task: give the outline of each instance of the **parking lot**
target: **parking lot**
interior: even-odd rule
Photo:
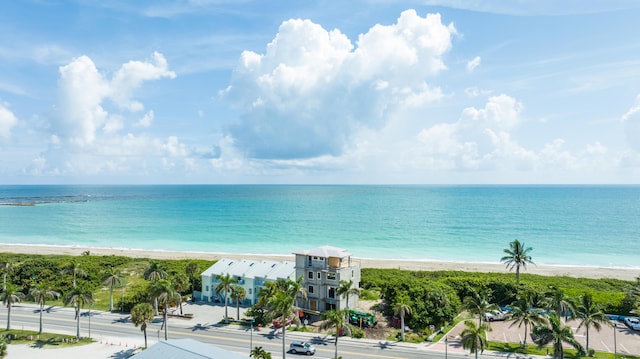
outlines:
[[[614,347],[618,354],[623,354],[640,355],[640,331],[636,331],[629,329],[623,322],[615,322],[616,328],[606,325],[602,325],[600,332],[591,327],[589,331],[589,348],[597,351],[614,352]],[[492,330],[488,335],[490,341],[518,343],[523,342],[525,327],[519,327],[511,322],[495,321],[490,323]],[[575,337],[583,346],[586,346],[586,332],[584,327],[577,330],[580,321],[571,320],[566,323],[574,329]],[[450,333],[448,337],[453,338],[460,335],[465,326],[461,321]],[[530,346],[533,342],[530,336],[532,328],[528,328],[528,337],[526,341]]]

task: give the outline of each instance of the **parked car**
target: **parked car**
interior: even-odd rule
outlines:
[[[505,320],[506,312],[504,311],[496,311],[494,312],[489,312],[485,313],[485,317],[486,321],[490,322],[497,321],[501,321]]]
[[[294,341],[290,343],[290,351],[294,354],[300,353],[301,354],[311,355],[315,354],[316,350],[316,348],[312,345],[308,343],[300,341]]]
[[[634,330],[639,330],[640,332],[640,319],[636,317],[625,317],[624,321],[626,325],[630,328]]]

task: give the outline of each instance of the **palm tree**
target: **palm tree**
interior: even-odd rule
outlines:
[[[574,314],[575,310],[575,306],[573,302],[563,293],[565,292],[554,286],[548,286],[549,290],[544,294],[544,303],[546,303],[546,309],[554,312],[561,318],[565,318],[565,321]]]
[[[228,322],[228,313],[227,309],[228,295],[231,292],[233,284],[237,282],[235,278],[231,277],[229,273],[225,275],[217,275],[216,277],[219,282],[215,289],[216,294],[218,295],[222,292],[223,293],[225,308],[225,323]]]
[[[188,289],[190,284],[189,280],[185,274],[178,272],[174,272],[170,280],[171,280],[175,290],[180,296],[179,306],[181,315],[183,314],[182,299],[182,293]]]
[[[270,353],[265,350],[260,346],[256,346],[251,350],[250,357],[257,359],[270,359],[272,358],[271,353]]]
[[[7,324],[6,331],[11,329],[10,323],[11,325],[11,309],[14,303],[19,303],[24,296],[14,285],[10,283],[6,283],[6,286],[0,297],[7,308]]]
[[[170,281],[165,279],[160,279],[151,285],[151,295],[157,302],[163,306],[163,320],[164,334],[165,340],[168,340],[168,322],[167,324],[168,309],[171,303],[181,300],[180,294],[177,292]]]
[[[145,344],[145,348],[147,348],[147,333],[146,331],[148,323],[152,323],[154,316],[154,310],[151,304],[147,303],[140,303],[131,308],[131,320],[135,327],[140,326],[143,332]]]
[[[346,318],[348,314],[347,308],[342,310],[332,310],[326,311],[322,313],[321,318],[324,322],[320,324],[319,330],[325,330],[331,328],[335,328],[336,330],[334,347],[335,349],[334,358],[337,359],[338,357],[338,341],[340,334],[340,329],[345,330],[350,333],[351,329],[351,325],[347,322]]]
[[[77,277],[83,278],[87,278],[87,273],[81,268],[81,264],[74,260],[72,260],[72,261],[62,268],[61,273],[63,275],[70,274],[70,272],[73,276],[73,288],[76,288],[77,284]]]
[[[470,312],[472,314],[477,314],[479,319],[478,326],[482,325],[483,319],[486,313],[493,313],[499,311],[500,309],[496,303],[490,303],[490,296],[485,293],[481,293],[474,290],[471,295],[464,298],[463,303],[463,308]]]
[[[231,295],[231,299],[236,302],[237,310],[237,320],[239,320],[239,314],[240,302],[244,300],[246,297],[246,290],[241,286],[237,285],[233,285],[232,288]]]
[[[475,353],[475,358],[478,359],[478,353],[480,350],[481,353],[488,347],[487,332],[491,331],[491,327],[486,323],[481,324],[478,326],[476,326],[475,322],[471,320],[466,320],[464,323],[466,327],[461,333],[461,343],[464,349],[469,349],[471,353]]]
[[[575,308],[575,317],[580,320],[579,329],[584,326],[586,333],[586,352],[589,353],[589,330],[591,326],[599,332],[601,328],[601,324],[609,324],[610,322],[600,306],[593,302],[593,296],[589,293],[585,293],[580,297],[578,305]]]
[[[297,320],[297,315],[294,315],[295,306],[294,305],[295,298],[284,291],[278,291],[269,299],[268,303],[269,313],[270,317],[277,318],[282,327],[282,348],[283,358],[286,358],[285,343],[286,326],[290,320]]]
[[[302,276],[294,280],[288,280],[284,282],[285,290],[289,295],[294,297],[294,308],[296,312],[296,316],[299,320],[299,314],[300,307],[298,304],[298,300],[307,301],[307,293],[306,289],[302,285],[303,278]],[[296,326],[299,327],[300,322],[298,319],[296,322]]]
[[[40,283],[30,288],[29,295],[36,303],[40,305],[39,330],[39,334],[42,334],[43,330],[43,313],[45,304],[47,299],[55,299],[60,297],[60,293],[51,289],[50,287],[42,283]]]
[[[534,264],[530,255],[528,253],[533,249],[530,247],[525,247],[524,243],[522,243],[517,239],[509,244],[510,248],[504,250],[505,256],[502,257],[500,261],[505,263],[510,272],[514,267],[516,270],[516,284],[520,283],[519,282],[520,267],[526,269],[526,263]]]
[[[344,296],[346,300],[346,308],[349,308],[349,297],[352,295],[360,296],[360,289],[356,287],[353,286],[353,280],[346,281],[344,280],[339,281],[339,285],[336,289],[336,294],[341,297]]]
[[[113,291],[116,286],[123,287],[122,275],[119,270],[112,267],[108,267],[105,271],[101,279],[103,283],[109,286],[110,296],[109,311],[113,311]]]
[[[0,270],[2,270],[3,276],[3,289],[1,290],[5,291],[6,290],[7,278],[8,274],[12,273],[13,272],[15,267],[13,262],[11,260],[8,260],[0,262]]]
[[[152,282],[154,285],[158,280],[166,278],[168,275],[161,264],[157,261],[151,260],[149,264],[149,267],[145,270],[144,275],[145,279]],[[154,314],[158,316],[158,303],[157,298],[154,298]]]
[[[584,353],[584,349],[578,341],[574,337],[572,327],[562,324],[560,319],[556,313],[550,313],[548,316],[548,326],[543,325],[539,325],[533,328],[534,340],[539,347],[547,345],[551,343],[553,348],[553,358],[560,359],[564,359],[563,343],[569,344],[581,353]]]
[[[77,327],[76,338],[80,340],[80,309],[84,307],[85,304],[90,304],[94,303],[92,293],[89,289],[82,287],[75,287],[65,296],[64,301],[64,306],[72,304],[75,309],[75,317],[77,321]]]
[[[192,301],[195,301],[195,287],[196,275],[200,273],[201,270],[199,266],[196,262],[190,262],[186,265],[185,270],[185,272],[188,278],[190,279],[191,283]]]
[[[393,307],[393,310],[395,314],[400,316],[401,322],[401,341],[405,341],[405,315],[411,315],[412,311],[411,304],[409,297],[405,294],[402,294],[397,297]]]
[[[536,293],[528,292],[520,296],[516,302],[508,307],[512,310],[505,316],[505,320],[514,322],[509,327],[518,324],[518,328],[524,325],[525,329],[523,342],[523,346],[526,347],[526,343],[528,334],[528,327],[545,323],[545,319],[539,306],[541,302]]]

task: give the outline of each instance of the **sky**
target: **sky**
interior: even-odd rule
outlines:
[[[495,1],[431,0],[413,1],[205,0],[109,1],[87,0],[19,0],[0,4],[0,184],[547,184],[640,184],[640,9],[636,0],[533,0]]]

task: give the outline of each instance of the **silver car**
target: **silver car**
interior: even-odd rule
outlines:
[[[295,354],[299,353],[302,354],[311,355],[315,354],[316,350],[316,348],[312,345],[308,343],[299,341],[295,341],[290,343],[290,351]]]

